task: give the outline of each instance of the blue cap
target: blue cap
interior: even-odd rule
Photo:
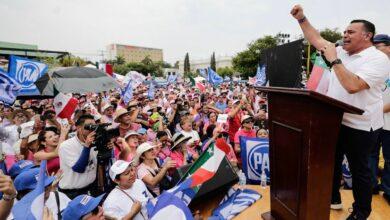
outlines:
[[[80,195],[75,198],[70,202],[69,202],[67,207],[63,210],[62,215],[62,219],[65,220],[76,220],[80,219],[85,215],[89,214],[91,212],[98,206],[104,195],[104,194],[101,195],[95,198],[84,194],[85,195]]]
[[[33,167],[34,167],[34,163],[32,161],[28,160],[22,160],[18,161],[14,164],[13,165],[8,172],[12,179],[13,179],[21,173],[30,169]]]
[[[141,128],[137,130],[137,133],[142,135],[146,134],[147,130],[145,128]]]
[[[373,40],[375,44],[376,43],[383,43],[390,42],[390,37],[386,34],[377,34],[379,35],[375,35]]]
[[[33,168],[31,169],[26,171],[19,174],[15,179],[14,184],[15,188],[17,191],[26,190],[32,190],[36,188],[39,175],[40,168]],[[50,185],[55,179],[55,177],[51,176],[47,176],[45,179],[45,184],[44,182],[45,187]]]

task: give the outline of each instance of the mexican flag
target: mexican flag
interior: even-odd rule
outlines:
[[[55,109],[56,115],[60,118],[70,118],[74,112],[78,104],[78,100],[70,95],[66,95],[60,92],[56,91],[55,92],[59,93],[54,97],[54,101],[53,104]]]
[[[307,89],[319,92],[325,94],[327,91],[329,83],[329,79],[330,73],[329,69],[324,61],[321,56],[316,56],[312,72],[309,79],[307,83]]]
[[[191,184],[191,188],[200,186],[203,183],[211,179],[215,174],[224,157],[228,153],[230,149],[228,145],[220,139],[217,139],[216,143],[209,146],[207,150],[200,156],[196,162],[192,165],[187,173],[187,178],[191,178],[192,180]],[[200,189],[195,189],[198,190]]]

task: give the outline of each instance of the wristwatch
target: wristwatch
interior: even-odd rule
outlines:
[[[14,192],[16,193],[12,195],[4,194],[3,195],[2,199],[6,201],[10,201],[16,198],[17,194],[17,192]]]
[[[338,64],[342,64],[342,61],[341,60],[337,58],[338,59],[336,59],[330,63],[330,67],[331,69],[334,65]]]

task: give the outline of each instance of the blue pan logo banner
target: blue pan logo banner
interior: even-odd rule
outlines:
[[[19,92],[18,96],[36,95],[40,95],[40,94],[34,83],[37,80],[47,71],[48,67],[47,65],[41,62],[36,61],[27,59],[20,57],[10,55],[10,61],[9,76],[22,86],[22,88]]]
[[[263,168],[267,177],[267,181],[270,181],[270,174],[269,151],[269,140],[266,138],[258,138],[240,137],[240,141],[242,164],[243,172],[244,172],[249,183],[259,183]]]

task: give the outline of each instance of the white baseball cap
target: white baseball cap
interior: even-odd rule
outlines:
[[[109,175],[112,180],[114,181],[116,176],[122,174],[132,163],[133,165],[133,161],[127,162],[129,161],[119,160],[112,165],[109,171]]]

